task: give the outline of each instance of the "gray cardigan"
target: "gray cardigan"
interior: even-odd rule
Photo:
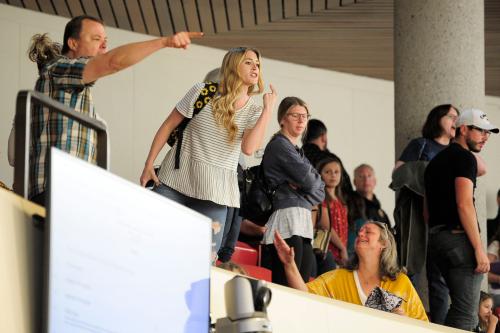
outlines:
[[[278,132],[266,146],[262,162],[265,178],[271,188],[276,190],[273,199],[273,206],[274,210],[292,207],[302,207],[310,210],[314,204],[316,205],[323,201],[325,196],[324,188],[324,184],[319,174],[306,157],[301,149],[293,145],[290,140]],[[297,189],[293,189],[289,184],[293,184]]]

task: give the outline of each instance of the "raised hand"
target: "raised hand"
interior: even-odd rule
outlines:
[[[294,263],[294,249],[289,247],[288,245],[281,236],[278,231],[275,231],[274,238],[274,245],[276,249],[278,255],[282,263],[285,265]]]
[[[277,99],[277,93],[273,85],[271,84],[270,83],[270,88],[271,92],[267,93],[264,93],[263,98],[263,105],[264,109],[271,111],[273,110]]]
[[[492,313],[489,317],[488,320],[488,326],[487,331],[488,333],[497,331],[496,330],[496,329],[499,319],[496,315]]]

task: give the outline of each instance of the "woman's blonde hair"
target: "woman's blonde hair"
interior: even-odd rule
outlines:
[[[49,38],[47,33],[42,34],[38,34],[34,35],[31,39],[31,44],[28,50],[28,56],[31,61],[37,63],[38,70],[40,71],[45,65],[61,55],[62,45],[58,43],[54,42]]]
[[[260,53],[257,49],[246,47],[237,47],[229,50],[224,57],[220,71],[220,76],[221,80],[219,86],[219,90],[220,94],[213,99],[212,106],[213,113],[217,124],[224,127],[228,132],[228,138],[229,142],[234,142],[238,129],[235,120],[236,111],[234,105],[241,91],[243,84],[240,73],[238,71],[239,66],[244,60],[245,53],[248,51],[254,51],[259,61],[259,76],[257,85],[252,86],[248,88],[248,94],[251,95],[262,93],[264,89],[262,78],[262,73],[260,65]]]
[[[366,224],[375,224],[380,230],[380,236],[379,241],[386,245],[381,254],[379,266],[379,275],[382,280],[388,278],[392,280],[396,279],[398,274],[402,272],[406,274],[406,270],[399,265],[397,258],[397,249],[395,240],[393,234],[389,230],[387,224],[381,222],[369,220]],[[352,270],[357,270],[359,267],[359,258],[356,252],[354,254],[346,266],[347,269]]]

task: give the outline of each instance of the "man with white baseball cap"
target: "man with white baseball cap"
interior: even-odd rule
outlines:
[[[488,272],[490,268],[488,258],[482,245],[476,211],[474,204],[474,192],[478,167],[473,152],[480,152],[486,143],[491,133],[498,133],[499,129],[489,122],[484,112],[477,109],[466,109],[461,114],[456,123],[456,130],[455,141],[437,155],[429,163],[425,172],[425,214],[429,229],[428,257],[436,258],[436,263],[445,280],[450,292],[451,304],[446,318],[445,325],[470,331],[476,327],[481,282],[484,274]]]
[[[499,133],[499,129],[492,124],[490,122],[484,112],[478,109],[465,109],[460,115],[458,119],[456,124],[457,128],[462,125],[470,126],[479,130],[488,131],[495,134]]]

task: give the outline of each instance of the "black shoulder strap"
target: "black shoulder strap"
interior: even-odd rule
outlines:
[[[316,219],[316,227],[317,229],[319,225],[320,226],[322,215],[322,204],[321,202],[318,206],[317,212],[318,211]]]
[[[191,118],[185,118],[179,126],[178,139],[175,155],[175,164],[174,169],[179,169],[180,159],[180,150],[182,145],[183,137],[183,131],[187,126],[190,120],[202,110],[211,100],[218,90],[218,82],[205,82],[205,86],[202,89],[197,99],[193,105],[193,114]]]
[[[418,161],[420,161],[422,157],[422,156],[427,144],[427,139],[425,138],[423,138],[423,143],[419,152]]]

